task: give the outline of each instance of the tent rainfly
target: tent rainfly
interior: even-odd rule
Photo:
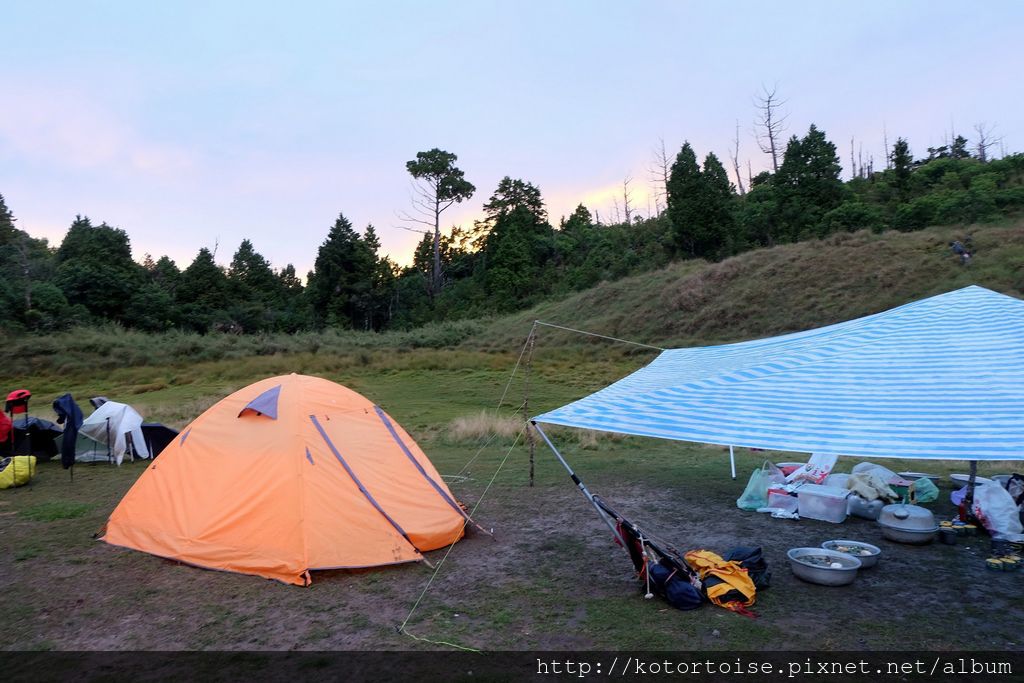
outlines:
[[[128,437],[131,436],[131,445],[135,454],[142,458],[148,458],[150,454],[142,430],[143,418],[132,407],[122,403],[107,401],[97,408],[89,417],[84,420],[79,431],[80,435],[100,444],[108,445],[116,463],[120,465],[129,448]]]
[[[820,452],[868,458],[995,460],[1024,460],[1024,301],[972,285],[876,314],[825,327],[766,339],[717,346],[666,350],[647,366],[593,394],[534,418],[534,422],[675,440],[809,453]]]
[[[103,541],[208,568],[252,574],[300,585],[310,583],[310,570],[368,567],[423,560],[422,553],[459,541],[468,518],[418,444],[387,413],[359,394],[327,380],[294,374],[262,380],[221,400],[191,423],[150,465],[116,507],[105,528]]]

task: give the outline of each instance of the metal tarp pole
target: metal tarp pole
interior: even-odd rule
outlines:
[[[615,524],[598,504],[595,500],[593,495],[589,491],[544,432],[536,422],[531,420],[531,424],[541,436],[545,442],[568,473],[573,481],[586,498],[591,503],[602,519],[608,526],[617,540],[625,546],[624,542]]]
[[[732,480],[736,480],[736,468],[734,452],[734,447],[730,444],[729,449],[731,472]]]

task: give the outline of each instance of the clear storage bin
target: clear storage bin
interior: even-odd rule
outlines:
[[[785,492],[774,490],[769,490],[768,495],[768,507],[777,508],[793,513],[798,512],[798,501],[797,497]]]
[[[847,518],[847,498],[850,491],[842,488],[813,484],[806,484],[797,489],[799,508],[799,516],[834,523],[842,523]]]

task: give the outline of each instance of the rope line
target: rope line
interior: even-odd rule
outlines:
[[[527,337],[495,409],[496,415],[500,412],[516,374],[531,343],[535,338],[538,325],[655,350],[664,351],[664,348],[651,345],[535,320]],[[415,635],[408,631],[406,627],[448,558],[458,539],[455,539],[448,547],[444,555],[433,571],[423,589],[397,631],[417,641],[456,648],[460,650],[480,653],[480,650],[445,641],[437,641]],[[463,532],[484,499],[528,427],[524,424],[488,482],[463,524]],[[449,476],[460,477],[466,470],[495,439],[499,434],[495,431],[484,443],[456,475]],[[524,408],[525,403],[515,411],[520,412]]]
[[[398,629],[399,632],[421,641],[452,646],[464,650],[479,652],[478,650],[441,641],[433,641],[415,636],[407,631],[405,627],[413,615],[441,569],[455,545],[457,538],[449,546],[441,560],[437,565],[413,606]],[[469,517],[473,516],[479,507],[525,431],[526,426],[524,425],[501,461],[470,513]],[[463,524],[463,532],[468,522],[468,518]]]
[[[647,348],[661,351],[665,351],[665,348],[643,343],[633,341],[581,330],[545,322],[539,320],[535,320],[534,325],[541,325],[553,328],[585,335]]]
[[[529,345],[531,340],[534,336],[536,331],[537,324],[536,320],[524,343],[518,358],[508,379],[495,410],[496,415],[499,413]],[[494,440],[499,435],[495,431],[460,470],[455,476],[461,476],[467,469]]]
[[[496,409],[499,410],[503,404],[516,373],[520,365],[531,340],[534,336],[536,331],[536,326],[544,323],[539,323],[539,321],[535,321],[524,343],[519,356],[499,401]]]

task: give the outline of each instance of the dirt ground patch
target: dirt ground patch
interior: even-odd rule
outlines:
[[[495,531],[493,538],[476,532],[456,545],[406,625],[419,641],[397,632],[433,572],[421,563],[357,572],[315,572],[313,586],[303,589],[242,575],[202,570],[94,541],[91,537],[145,465],[79,467],[73,485],[55,463],[45,463],[32,486],[5,492],[0,501],[0,572],[9,579],[7,606],[0,614],[9,649],[226,649],[231,650],[428,649],[445,647],[429,641],[444,641],[481,649],[880,649],[1020,649],[1024,618],[1019,597],[1023,575],[986,572],[987,537],[956,545],[905,546],[885,541],[873,523],[853,518],[841,526],[808,520],[792,522],[740,511],[733,503],[743,484],[687,466],[708,458],[714,449],[685,450],[669,474],[658,476],[652,464],[662,459],[658,450],[621,441],[581,463],[581,472],[593,489],[644,527],[683,550],[706,548],[722,553],[737,545],[762,545],[773,573],[772,588],[759,594],[754,620],[708,605],[691,612],[677,612],[659,600],[643,600],[628,559],[586,501],[548,458],[539,463],[537,487],[524,486],[520,459],[502,473],[476,516]],[[846,588],[826,588],[801,582],[792,575],[784,557],[787,549],[839,537],[866,540],[884,548],[882,561]],[[470,479],[452,486],[456,494],[472,505],[483,489],[498,457],[482,457]],[[53,499],[89,506],[81,516],[43,521],[21,513]],[[952,505],[943,501],[933,507],[940,516],[952,514]],[[635,465],[624,472],[616,459],[623,455]],[[428,559],[438,564],[445,551],[436,551]],[[453,462],[466,454],[448,453]]]

